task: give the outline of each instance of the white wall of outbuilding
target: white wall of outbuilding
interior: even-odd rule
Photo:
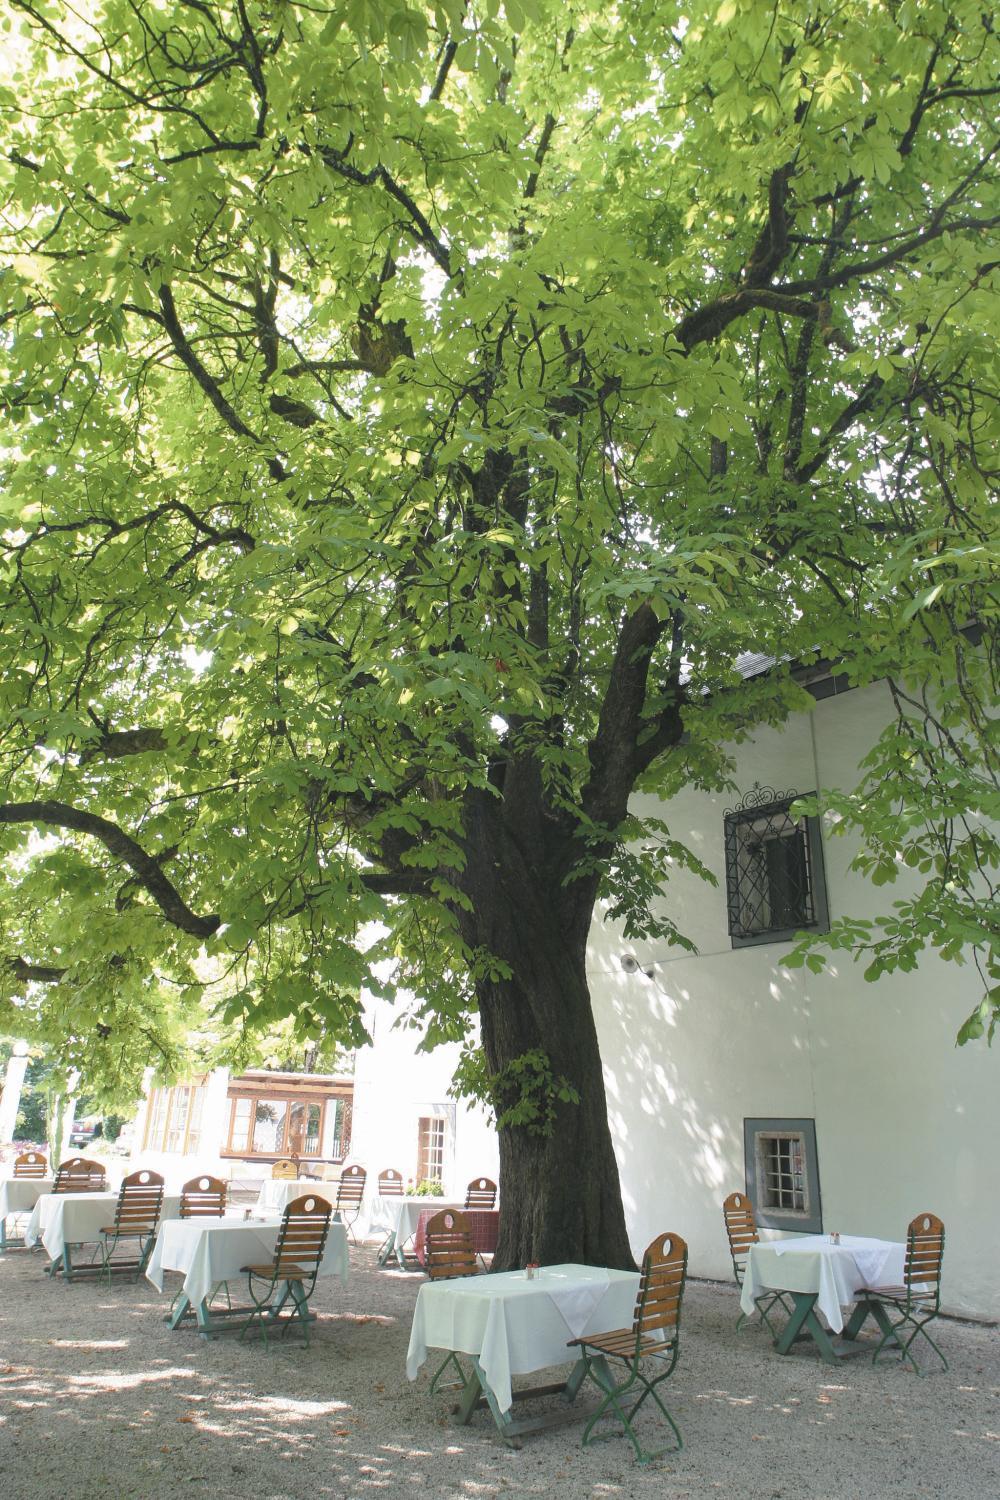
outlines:
[[[595,922],[588,965],[632,1248],[638,1253],[659,1231],[675,1229],[689,1241],[691,1274],[723,1279],[732,1275],[720,1204],[729,1191],[745,1188],[743,1119],[812,1117],[815,1123],[824,1229],[901,1240],[912,1216],[929,1209],[946,1225],[944,1301],[956,1313],[993,1318],[1000,1316],[995,1250],[1000,1181],[1000,1057],[981,1043],[956,1048],[955,1031],[978,1000],[975,969],[926,955],[916,972],[886,976],[871,984],[848,955],[836,955],[824,975],[782,966],[790,944],[778,942],[732,950],[726,923],[723,815],[754,783],[802,793],[855,782],[858,762],[889,718],[888,690],[879,684],[824,699],[777,731],[765,730],[737,750],[739,795],[685,794],[656,809],[675,835],[689,844],[719,879],[715,888],[680,869],[662,897],[682,931],[699,945],[696,957],[652,942],[629,943],[611,923]],[[872,916],[899,898],[909,873],[895,886],[875,888],[848,868],[855,849],[848,837],[831,837],[826,830],[824,848],[830,916]],[[620,963],[623,954],[634,954],[641,967],[627,974]]]

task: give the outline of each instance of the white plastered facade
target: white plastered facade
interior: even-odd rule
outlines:
[[[689,1241],[691,1274],[722,1279],[732,1275],[720,1204],[729,1191],[746,1189],[743,1127],[745,1118],[815,1119],[823,1228],[901,1240],[911,1217],[926,1209],[946,1222],[944,1300],[951,1311],[989,1319],[1000,1316],[995,1250],[1000,1181],[1000,1058],[983,1044],[955,1047],[955,1032],[979,998],[975,970],[925,954],[916,972],[890,975],[868,984],[848,955],[836,955],[824,975],[782,966],[790,944],[777,942],[733,950],[727,930],[723,816],[740,797],[691,792],[657,809],[674,835],[689,844],[719,880],[717,888],[679,870],[663,896],[679,928],[699,945],[696,957],[654,942],[630,944],[612,924],[594,923],[588,966],[631,1243],[637,1253],[660,1231],[675,1229]],[[888,690],[878,684],[824,699],[777,731],[763,730],[737,751],[739,794],[758,784],[801,793],[855,782],[858,762],[889,718]],[[848,869],[854,845],[823,833],[830,916],[871,916],[897,900],[905,885],[876,888]],[[641,966],[626,974],[620,958],[633,954]]]

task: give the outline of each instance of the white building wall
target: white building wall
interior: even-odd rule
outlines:
[[[443,1185],[447,1197],[462,1196],[470,1179],[483,1175],[498,1180],[498,1143],[495,1131],[483,1108],[453,1099],[448,1092],[460,1053],[459,1044],[444,1044],[427,1053],[417,1052],[421,1031],[396,1023],[401,1009],[385,1002],[369,1000],[365,1021],[373,1042],[356,1053],[353,1127],[350,1160],[366,1167],[371,1188],[379,1172],[391,1166],[401,1172],[405,1182],[416,1177],[418,1164],[418,1121],[424,1115],[442,1115],[447,1121]]]
[[[823,976],[781,966],[790,944],[777,943],[732,950],[726,924],[723,816],[757,781],[780,792],[854,783],[856,766],[888,716],[888,694],[880,685],[822,700],[779,731],[763,731],[738,751],[738,793],[714,797],[692,792],[658,809],[674,835],[689,843],[720,880],[716,889],[681,870],[664,895],[673,916],[701,950],[695,958],[653,943],[630,944],[609,924],[594,924],[589,968],[627,1217],[636,1253],[663,1229],[675,1229],[689,1241],[691,1274],[726,1279],[732,1274],[720,1203],[731,1190],[744,1190],[743,1122],[746,1117],[810,1117],[815,1122],[824,1229],[901,1239],[912,1216],[925,1209],[939,1214],[946,1226],[944,1301],[954,1311],[985,1317],[1000,1316],[1000,1285],[995,1272],[996,1205],[1000,1198],[1000,1058],[981,1044],[955,1048],[955,1032],[978,997],[974,970],[926,956],[916,973],[884,976],[871,985],[847,955],[838,955]],[[846,837],[823,837],[830,915],[870,915],[889,909],[905,886],[875,888],[847,869],[854,849]],[[632,952],[654,977],[622,971],[620,955]]]

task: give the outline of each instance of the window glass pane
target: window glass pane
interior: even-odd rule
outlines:
[[[247,1149],[251,1106],[251,1100],[243,1098],[234,1100],[230,1144],[231,1149],[235,1151],[243,1151]]]
[[[184,1143],[190,1097],[190,1090],[186,1087],[178,1087],[172,1090],[170,1117],[165,1139],[164,1149],[173,1152],[183,1152]]]
[[[445,1120],[440,1117],[422,1117],[418,1123],[418,1159],[417,1180],[441,1182],[443,1176],[444,1149],[445,1137]]]
[[[284,1149],[284,1133],[287,1108],[287,1102],[282,1100],[258,1100],[255,1104],[253,1139],[253,1153],[258,1154],[280,1154]]]
[[[189,1153],[194,1153],[200,1149],[202,1121],[206,1089],[201,1086],[191,1088],[186,1148]]]
[[[158,1087],[152,1094],[146,1133],[145,1148],[152,1150],[163,1150],[163,1131],[166,1115],[169,1091]]]
[[[320,1151],[321,1137],[322,1106],[314,1103],[306,1106],[306,1129],[305,1133],[304,1154],[313,1155]]]

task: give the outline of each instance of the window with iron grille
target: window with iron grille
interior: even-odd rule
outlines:
[[[816,817],[792,816],[790,809],[799,794],[755,786],[738,807],[724,814],[728,924],[733,948],[791,938],[799,930],[828,931],[829,923],[819,821]]]
[[[747,1192],[753,1204],[758,1226],[819,1232],[822,1227],[815,1121],[807,1119],[746,1119],[744,1123]]]

